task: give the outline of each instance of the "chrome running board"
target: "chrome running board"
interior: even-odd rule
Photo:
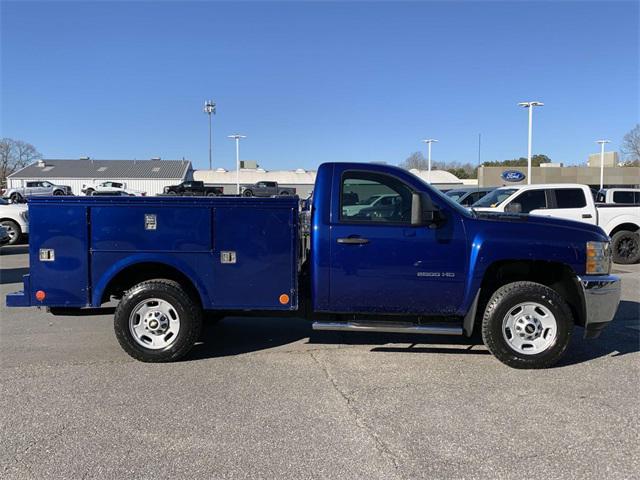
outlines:
[[[462,326],[440,325],[423,325],[387,322],[313,322],[312,326],[313,330],[322,331],[346,331],[369,332],[401,333],[410,334],[460,335],[464,334]]]

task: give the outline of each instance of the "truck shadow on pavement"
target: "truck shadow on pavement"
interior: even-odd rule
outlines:
[[[4,269],[4,268],[0,270],[0,284],[11,284],[15,283],[17,284],[21,284],[23,279],[22,276],[30,272],[28,268],[14,268]]]
[[[5,246],[0,249],[0,256],[16,255],[23,254],[27,254],[29,251],[29,245],[15,245],[13,246]]]
[[[490,355],[477,330],[471,338],[452,336],[424,335],[313,331],[310,323],[302,319],[282,318],[259,318],[235,317],[223,319],[219,324],[206,324],[200,342],[185,360],[193,360],[228,356],[272,349],[285,352],[296,351],[302,352],[324,345],[370,346],[370,352],[477,355]],[[598,339],[583,339],[584,329],[575,327],[573,338],[566,354],[556,367],[561,367],[582,363],[602,357],[617,357],[640,351],[640,333],[639,326],[640,303],[632,301],[622,301],[615,319]]]

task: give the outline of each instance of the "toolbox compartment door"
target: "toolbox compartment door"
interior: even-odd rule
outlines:
[[[86,306],[89,301],[88,242],[87,206],[54,202],[48,203],[30,203],[29,212],[30,229],[29,236],[30,268],[31,286],[29,294],[31,305],[61,306]],[[37,301],[34,294],[40,290],[46,293],[43,301]]]
[[[214,238],[212,304],[216,309],[250,309],[293,310],[297,309],[297,209],[287,208],[232,206],[221,206],[214,209]]]

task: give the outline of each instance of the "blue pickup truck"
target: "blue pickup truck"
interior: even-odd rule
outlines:
[[[566,350],[575,324],[584,327],[585,337],[596,337],[614,316],[620,297],[620,279],[610,275],[611,262],[608,236],[598,227],[578,222],[516,214],[477,213],[464,208],[405,170],[391,166],[354,163],[325,163],[318,170],[310,211],[300,211],[297,197],[264,198],[70,197],[33,198],[30,202],[30,273],[23,278],[24,290],[7,295],[8,307],[40,306],[55,314],[95,313],[95,309],[117,299],[114,321],[116,337],[127,354],[144,362],[174,361],[186,355],[199,337],[204,316],[287,316],[312,320],[315,330],[460,335],[481,331],[484,344],[502,362],[515,368],[543,368],[553,365]],[[373,208],[349,208],[376,195],[390,195],[394,200]]]

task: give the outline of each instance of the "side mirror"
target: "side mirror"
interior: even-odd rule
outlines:
[[[505,207],[505,212],[518,214],[522,212],[522,207],[520,203],[516,202],[512,202]]]
[[[422,193],[412,193],[411,225],[419,226],[420,225],[426,225],[430,226],[435,223],[436,215],[436,209],[429,195]]]

